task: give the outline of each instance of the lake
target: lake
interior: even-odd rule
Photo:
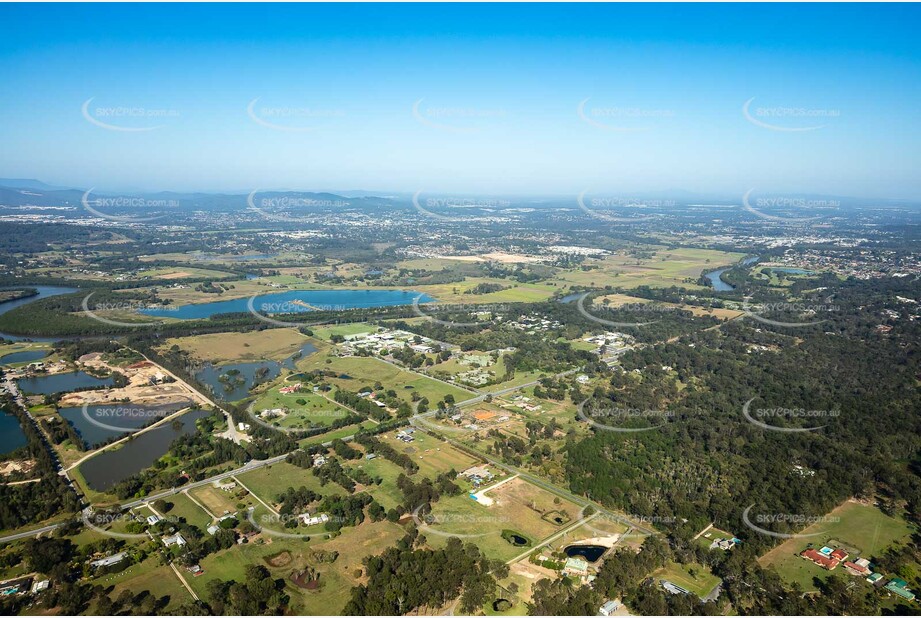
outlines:
[[[41,299],[59,295],[69,294],[79,291],[77,288],[54,286],[23,285],[22,288],[33,288],[38,292],[36,295],[21,299],[0,303],[0,315],[23,305],[31,303]],[[21,336],[0,332],[0,337],[8,340],[17,341],[26,339],[34,341],[56,341],[60,338],[39,337],[29,336]],[[18,287],[10,287],[8,286],[0,289],[22,289]]]
[[[295,354],[281,362],[268,360],[228,364],[217,366],[210,363],[205,364],[195,375],[196,379],[210,388],[215,397],[224,401],[236,401],[246,397],[257,381],[257,372],[264,369],[264,375],[260,381],[272,380],[280,374],[283,367],[294,371],[296,367],[295,363],[300,358],[306,357],[316,352],[316,348],[308,342],[300,349],[299,354]],[[229,371],[235,373],[222,381],[220,376],[227,376]]]
[[[17,380],[18,388],[24,393],[29,394],[48,395],[94,387],[110,386],[114,384],[113,377],[97,378],[83,371],[49,375],[41,375]]]
[[[176,438],[196,432],[196,421],[209,415],[208,411],[198,410],[179,416],[180,428],[176,429],[173,422],[167,423],[137,436],[115,450],[105,451],[85,462],[79,468],[89,487],[96,491],[106,491],[119,482],[136,474],[153,465],[157,460],[168,452],[170,446]]]
[[[0,412],[0,454],[7,454],[27,444],[26,438],[15,415]]]
[[[253,299],[253,306],[257,311],[269,313],[297,313],[328,309],[335,310],[405,305],[412,304],[420,294],[412,291],[396,290],[294,290],[285,292],[262,294]],[[143,314],[158,317],[168,317],[180,319],[207,319],[216,314],[248,312],[250,298],[246,298],[189,304],[176,307],[172,306],[140,310]],[[433,298],[423,294],[419,301],[424,303],[433,302]],[[282,310],[267,311],[262,307],[267,303]],[[294,303],[303,303],[311,307],[301,306]]]
[[[87,406],[87,415],[99,424],[94,423],[84,415],[82,407],[61,408],[58,414],[73,426],[87,448],[91,449],[99,446],[113,438],[120,437],[151,424],[161,418],[188,406],[189,402],[154,406],[142,406],[129,403]]]
[[[17,352],[0,357],[0,364],[4,364],[9,365],[19,363],[33,362],[43,358],[48,354],[48,350],[25,350],[23,351]]]

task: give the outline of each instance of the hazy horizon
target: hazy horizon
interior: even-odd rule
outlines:
[[[631,195],[680,191],[702,196],[740,196],[749,190],[901,200],[921,200],[921,182],[913,165],[921,151],[915,102],[921,88],[921,56],[914,30],[921,8],[901,5],[788,6],[550,5],[521,8],[504,5],[366,5],[253,7],[149,6],[66,6],[50,14],[37,6],[4,5],[0,10],[9,33],[0,44],[0,70],[8,95],[2,102],[0,176],[37,179],[48,184],[122,191],[241,192],[254,189],[391,193],[427,190],[473,195],[562,196],[586,190]]]

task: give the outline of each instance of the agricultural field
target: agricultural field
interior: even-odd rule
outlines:
[[[774,569],[785,581],[799,583],[804,590],[816,590],[815,577],[824,580],[832,573],[802,558],[798,555],[810,545],[820,547],[824,545],[846,548],[852,555],[849,559],[860,557],[871,559],[891,545],[904,541],[913,531],[913,527],[901,518],[890,517],[873,506],[849,501],[832,510],[823,521],[808,527],[799,533],[816,536],[789,539],[760,558],[759,562],[763,567]]]
[[[587,259],[584,264],[591,270],[561,270],[551,281],[558,283],[560,291],[566,286],[604,287],[611,286],[629,288],[645,285],[652,287],[664,287],[679,285],[691,289],[704,289],[696,283],[703,271],[734,264],[743,258],[746,254],[705,249],[687,248],[670,249],[651,246],[645,249],[653,253],[651,257],[636,257],[620,253],[600,259]]]
[[[169,339],[161,346],[161,350],[166,350],[175,345],[188,352],[191,356],[200,361],[224,364],[236,362],[263,360],[281,361],[290,357],[308,343],[318,346],[323,345],[312,338],[304,336],[294,328],[278,328],[259,331],[216,333]]]

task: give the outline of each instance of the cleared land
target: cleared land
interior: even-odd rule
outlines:
[[[653,577],[660,580],[667,580],[687,590],[703,599],[720,581],[719,578],[712,574],[707,567],[699,564],[684,564],[670,563],[663,568],[653,573]]]
[[[760,558],[759,562],[763,567],[775,569],[787,582],[797,582],[806,590],[817,590],[813,579],[825,580],[831,573],[850,578],[839,569],[830,572],[798,556],[810,544],[817,547],[825,545],[836,547],[844,546],[852,555],[849,559],[864,557],[871,560],[889,546],[902,540],[912,533],[913,528],[901,518],[890,517],[874,506],[848,501],[830,512],[824,521],[808,527],[800,534],[818,534],[809,537],[789,539]]]
[[[216,333],[169,339],[160,348],[168,349],[175,344],[198,360],[202,361],[225,364],[234,362],[264,360],[273,360],[280,361],[290,357],[301,349],[306,343],[313,343],[316,347],[323,344],[303,335],[293,328],[279,328],[260,331]]]

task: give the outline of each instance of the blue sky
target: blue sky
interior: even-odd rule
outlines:
[[[25,177],[80,187],[229,191],[275,188],[398,191],[435,190],[475,194],[688,191],[713,195],[739,195],[749,190],[921,199],[921,126],[917,103],[921,88],[920,7],[911,5],[255,5],[18,5],[0,4],[0,80],[5,95],[0,100],[0,177]]]

